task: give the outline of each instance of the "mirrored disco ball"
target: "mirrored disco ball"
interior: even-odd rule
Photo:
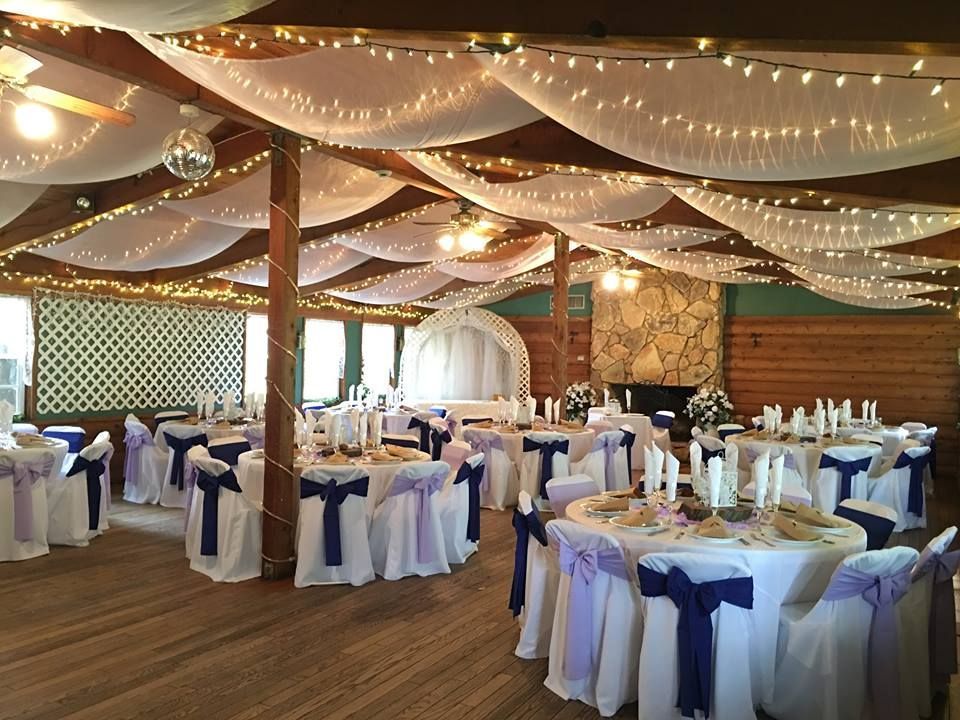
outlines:
[[[165,167],[174,175],[184,180],[192,181],[200,179],[209,174],[214,167],[215,159],[215,149],[213,144],[207,136],[191,128],[184,128],[173,131],[164,139],[162,147],[162,157]]]

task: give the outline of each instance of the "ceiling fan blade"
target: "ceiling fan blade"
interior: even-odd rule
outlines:
[[[6,45],[0,47],[0,75],[17,80],[21,80],[42,66],[42,62],[27,53],[15,48]]]
[[[454,227],[452,223],[448,222],[431,222],[411,221],[413,224],[421,226],[441,226],[450,228]]]
[[[23,88],[23,94],[29,99],[97,120],[128,127],[134,124],[136,119],[133,114],[122,111],[38,85],[28,85]]]

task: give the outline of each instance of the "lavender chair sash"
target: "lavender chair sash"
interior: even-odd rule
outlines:
[[[621,446],[620,440],[614,436],[610,435],[605,437],[597,436],[594,440],[591,450],[592,452],[603,451],[604,455],[604,473],[605,485],[607,489],[613,489],[616,477],[615,455]]]
[[[620,444],[621,446],[626,448],[626,452],[628,472],[628,483],[632,484],[632,450],[636,440],[636,433],[622,429],[623,435]]]
[[[440,430],[436,427],[431,427],[430,431],[431,447],[431,457],[433,461],[439,461],[441,458],[443,445],[452,441],[452,435],[448,429]]]
[[[628,579],[622,552],[619,548],[599,549],[580,551],[561,541],[559,545],[559,562],[560,570],[571,577],[567,609],[566,628],[567,633],[562,668],[563,677],[570,681],[580,680],[587,677],[592,669],[592,627],[592,591],[590,587],[598,572],[604,572],[622,579]]]
[[[481,489],[485,492],[489,492],[490,486],[490,468],[492,464],[492,450],[498,450],[503,451],[503,441],[499,434],[495,433],[487,434],[476,434],[470,433],[466,438],[474,452],[483,453],[484,457],[483,469],[484,468],[481,484]]]
[[[367,498],[369,485],[369,476],[364,476],[341,485],[331,477],[325,484],[300,477],[300,496],[301,500],[316,496],[325,502],[323,514],[324,524],[324,557],[326,566],[342,566],[342,546],[340,516],[340,505],[351,495]]]
[[[867,550],[875,550],[883,548],[892,533],[895,526],[895,521],[840,505],[833,511],[836,516],[849,520],[859,525],[865,530],[867,537]]]
[[[416,417],[411,417],[408,425],[408,429],[419,429],[419,450],[430,453],[430,426],[429,421],[420,419]]]
[[[932,451],[920,456],[912,457],[906,452],[901,452],[893,465],[894,469],[910,468],[910,474],[907,507],[907,511],[917,516],[921,516],[923,511],[924,496],[923,481],[924,470],[931,460]]]
[[[665,575],[639,564],[638,571],[641,593],[647,597],[668,596],[679,610],[677,629],[679,690],[677,704],[683,717],[693,718],[697,709],[702,711],[705,718],[709,718],[712,683],[713,631],[711,614],[724,602],[746,609],[753,608],[753,577],[739,577],[694,584],[683,570],[675,566]]]
[[[841,474],[840,495],[839,493],[838,503],[851,497],[851,486],[853,477],[860,472],[865,472],[869,469],[872,459],[870,456],[854,460],[841,460],[825,453],[821,455],[819,466],[820,469],[827,469],[834,468]]]
[[[32,488],[40,478],[48,476],[52,470],[55,459],[53,453],[45,453],[40,457],[31,461],[15,461],[7,456],[0,457],[0,478],[12,476],[13,488],[14,538],[16,542],[25,542],[33,540],[33,507]]]
[[[207,446],[208,440],[205,434],[201,434],[185,438],[180,438],[164,431],[163,435],[168,446],[174,453],[170,482],[171,485],[177,485],[179,491],[184,490],[185,475],[186,453],[189,449],[198,445]]]
[[[446,473],[442,472],[433,475],[419,478],[399,476],[395,477],[389,492],[390,497],[413,491],[417,494],[416,520],[417,548],[417,562],[421,564],[432,563],[435,559],[435,553],[433,533],[429,501],[429,497],[441,489],[446,478]]]
[[[104,461],[108,453],[104,453],[99,459],[89,460],[81,456],[77,457],[70,469],[66,474],[68,477],[80,473],[85,473],[86,480],[89,523],[89,530],[95,530],[99,529],[102,490],[101,478],[107,470]]]
[[[673,426],[674,418],[668,415],[665,415],[658,412],[654,414],[651,420],[652,426],[659,428],[668,429]]]
[[[59,431],[48,429],[44,429],[41,434],[44,437],[63,440],[68,443],[68,453],[79,453],[83,448],[85,433],[81,431]]]
[[[460,467],[452,484],[456,485],[466,481],[468,485],[468,520],[466,532],[466,539],[477,543],[480,538],[480,487],[484,474],[484,464],[481,463],[474,467],[465,461]]]
[[[846,565],[839,565],[823,595],[823,600],[834,601],[859,596],[873,607],[869,639],[868,682],[876,720],[895,720],[900,717],[900,682],[898,664],[898,635],[895,605],[909,591],[910,583],[910,568],[888,575],[875,575],[862,572]]]
[[[207,445],[210,457],[222,461],[231,466],[237,466],[239,455],[252,449],[252,446],[247,440],[228,443],[224,443]]]
[[[784,462],[784,469],[796,470],[796,460],[794,455],[789,452],[783,452]],[[745,447],[745,453],[749,463],[753,464],[758,459],[762,453],[758,453],[757,451],[749,446]]]
[[[517,507],[513,510],[512,523],[516,536],[514,569],[508,605],[514,617],[520,614],[525,603],[525,592],[528,548],[529,540],[531,536],[544,547],[548,547],[548,542],[543,525],[536,507],[532,507],[530,514],[523,514]]]
[[[522,446],[523,453],[538,451],[540,455],[541,465],[539,496],[547,500],[546,482],[553,478],[553,459],[556,453],[567,455],[569,451],[569,440],[558,440],[538,442],[524,436]]]
[[[197,469],[196,488],[204,493],[203,497],[201,527],[201,538],[200,555],[205,556],[218,556],[218,512],[220,488],[224,488],[242,494],[242,490],[233,471],[228,470],[220,475],[215,476]]]
[[[139,484],[140,474],[140,460],[141,450],[143,446],[152,446],[155,444],[151,435],[147,432],[141,433],[127,430],[124,439],[126,448],[124,466],[124,476],[126,483],[135,488]]]
[[[956,615],[955,598],[951,580],[960,568],[960,549],[952,552],[939,554],[935,553],[929,556],[923,572],[934,572],[932,599],[930,611],[929,628],[930,668],[933,676],[948,676],[957,673],[958,665],[956,635]]]
[[[245,428],[242,434],[249,444],[251,449],[262,449],[264,445],[264,439],[263,430],[259,428],[255,430],[251,428]]]

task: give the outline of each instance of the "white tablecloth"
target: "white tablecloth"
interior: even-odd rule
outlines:
[[[412,406],[417,408],[418,410],[427,411],[433,406],[442,406],[447,408],[448,412],[456,412],[459,418],[468,417],[475,417],[496,419],[500,404],[496,401],[466,401],[446,400],[444,401],[422,402],[413,403]]]
[[[40,459],[44,453],[51,453],[55,456],[51,472],[44,480],[49,481],[57,479],[63,472],[63,465],[68,452],[69,445],[67,441],[55,438],[47,438],[52,444],[48,446],[38,446],[20,447],[13,449],[6,449],[0,450],[0,456],[11,458],[15,462],[30,462]]]
[[[605,421],[612,423],[615,430],[626,424],[632,427],[637,436],[632,450],[631,467],[635,470],[644,468],[644,456],[643,449],[652,445],[653,441],[653,427],[650,417],[640,413],[612,414],[607,414],[603,408],[590,408],[588,412],[588,422]]]
[[[848,427],[838,427],[838,434],[841,438],[848,437],[856,434],[873,435],[882,440],[882,453],[884,457],[889,457],[894,455],[899,444],[908,438],[909,432],[903,428],[898,426],[884,426],[873,428],[862,426],[853,425]]]
[[[568,458],[571,463],[580,461],[591,449],[595,435],[591,430],[584,430],[572,433],[562,433],[570,442]],[[503,443],[504,450],[519,471],[523,456],[522,443],[523,437],[531,431],[522,431],[513,433],[500,433]]]
[[[386,412],[383,416],[382,432],[388,434],[411,434],[419,437],[419,429],[409,429],[410,420],[413,416],[405,413],[391,412]]]
[[[218,439],[232,436],[243,435],[244,430],[251,427],[263,425],[263,423],[254,422],[241,425],[232,425],[228,427],[215,425],[207,425],[201,422],[199,426],[204,432],[209,440]],[[165,425],[174,423],[162,423],[155,432],[154,438],[154,442],[162,447],[166,447],[166,443],[161,441],[161,428]],[[175,423],[178,424],[187,424],[185,423]]]
[[[611,534],[624,549],[628,564],[634,571],[639,557],[652,552],[688,552],[715,554],[743,563],[750,569],[754,580],[754,607],[752,611],[756,628],[751,637],[751,658],[763,676],[760,700],[768,703],[772,697],[780,605],[791,603],[812,602],[818,599],[827,586],[834,570],[846,556],[866,550],[866,533],[858,526],[853,525],[846,536],[828,536],[833,544],[819,543],[814,546],[767,545],[748,536],[749,546],[740,543],[716,544],[694,539],[689,531],[678,540],[679,527],[656,535],[647,535],[619,528],[586,515],[576,502],[566,509],[567,517],[597,533]]]

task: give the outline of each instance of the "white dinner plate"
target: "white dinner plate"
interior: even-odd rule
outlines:
[[[662,520],[658,520],[654,525],[646,526],[634,526],[622,524],[620,521],[623,517],[618,515],[610,519],[610,524],[625,530],[642,534],[649,534],[659,532],[666,528]]]
[[[806,546],[814,545],[820,543],[823,539],[817,538],[810,540],[799,540],[791,538],[771,528],[761,531],[761,536],[775,543],[787,545]]]
[[[849,531],[854,526],[850,523],[841,527],[826,527],[809,524],[802,521],[794,516],[795,521],[806,529],[822,534],[831,535],[847,536]]]
[[[738,533],[734,533],[731,537],[721,538],[712,537],[699,535],[697,532],[689,532],[685,536],[705,543],[722,544],[728,544],[734,542],[738,542],[741,535]]]

